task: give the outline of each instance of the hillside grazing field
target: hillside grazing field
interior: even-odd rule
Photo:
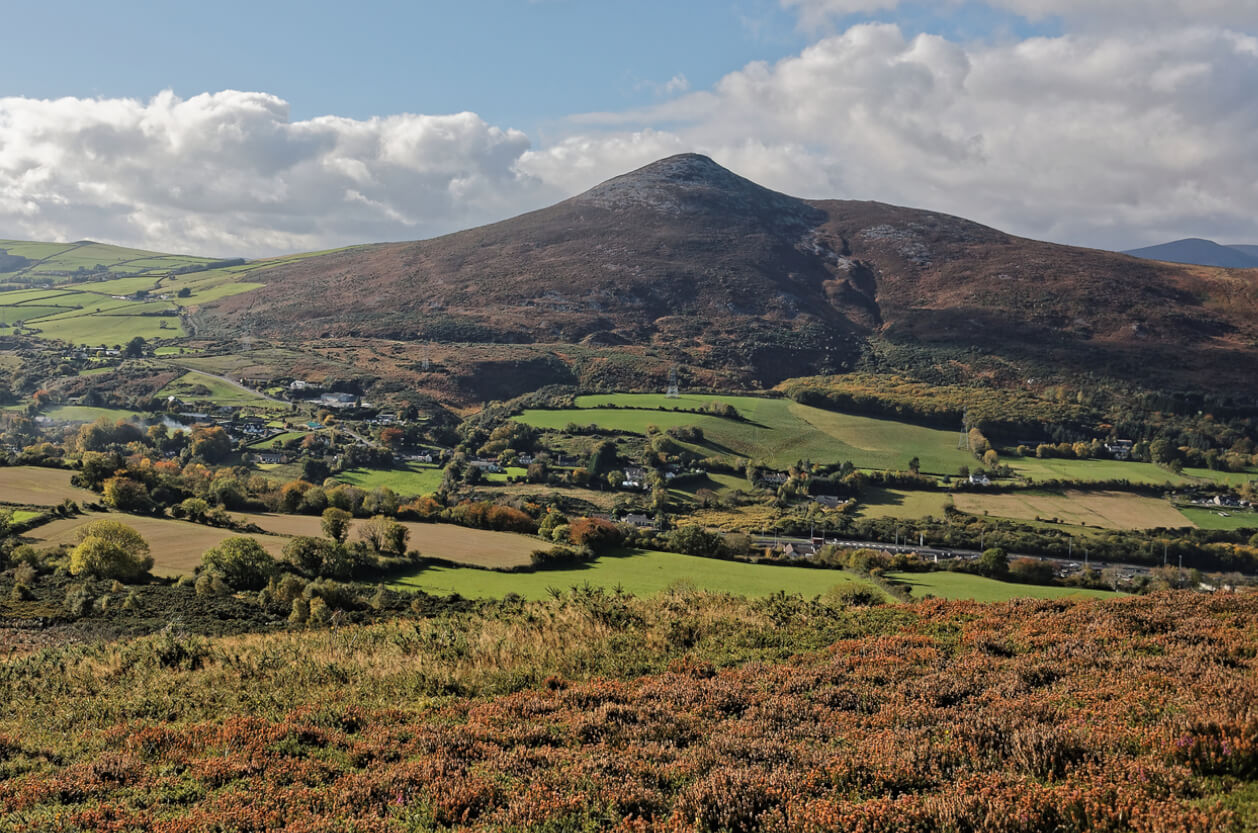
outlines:
[[[56,421],[71,422],[94,422],[98,419],[105,418],[115,421],[120,420],[135,420],[141,416],[138,412],[124,409],[107,408],[87,406],[63,405],[46,410],[44,415]]]
[[[1202,468],[1185,468],[1182,472],[1186,475],[1212,481],[1234,487],[1242,486],[1251,481],[1258,480],[1258,470],[1248,469],[1242,472],[1225,472]]]
[[[389,488],[402,497],[427,495],[437,491],[443,479],[443,469],[438,466],[409,462],[400,468],[384,470],[380,469],[355,469],[343,471],[334,476],[337,480],[366,489],[371,489],[383,486]]]
[[[82,516],[58,520],[31,530],[27,535],[43,545],[77,544],[77,531],[90,521],[106,519],[120,522],[135,529],[149,543],[155,563],[152,573],[159,576],[175,576],[192,573],[195,568],[200,565],[203,554],[227,538],[239,536],[240,532],[177,520],[109,513],[88,513]],[[281,554],[287,539],[274,535],[250,535],[275,557]]]
[[[1068,490],[1063,493],[1024,491],[1003,494],[957,493],[953,496],[954,505],[960,511],[979,516],[989,515],[1020,520],[1058,520],[1066,524],[1114,529],[1140,529],[1190,527],[1192,522],[1167,501],[1163,499],[1112,491],[1090,492]]]
[[[457,593],[467,598],[499,598],[511,593],[535,600],[547,598],[551,589],[565,590],[586,585],[610,590],[618,588],[637,596],[651,596],[672,588],[679,587],[751,597],[760,597],[782,592],[813,597],[835,588],[866,587],[882,595],[876,587],[846,572],[764,564],[752,564],[653,551],[631,550],[621,554],[603,556],[584,566],[524,573],[495,573],[464,568],[428,567],[410,577],[398,580],[394,586],[437,594]]]
[[[1178,511],[1198,528],[1217,530],[1253,529],[1258,530],[1258,512],[1223,507],[1212,509],[1210,508],[1179,506]]]
[[[0,293],[0,323],[22,323],[41,338],[64,340],[77,345],[120,344],[137,335],[152,340],[181,338],[187,334],[179,316],[154,315],[161,310],[195,309],[200,304],[260,288],[263,284],[242,279],[251,273],[301,259],[316,253],[251,262],[236,266],[175,275],[174,270],[211,263],[209,258],[163,254],[94,243],[56,244],[0,241],[0,248],[35,261],[24,268],[1,276],[7,283],[56,280],[58,289],[36,288]],[[94,270],[98,264],[117,277],[106,280],[83,280],[79,268]],[[140,291],[149,292],[150,298],[139,300],[129,297]],[[189,290],[185,298],[176,297],[183,288]]]
[[[100,496],[90,491],[72,486],[69,481],[73,473],[68,470],[26,466],[0,467],[0,503],[45,506],[57,505],[67,499],[81,503],[98,501]]]
[[[172,395],[179,399],[190,402],[203,402],[221,406],[237,406],[275,410],[288,409],[286,404],[273,402],[258,393],[226,382],[216,377],[194,370],[190,370],[156,393],[156,398],[164,398]]]
[[[70,317],[56,317],[26,322],[27,326],[37,330],[36,335],[42,338],[59,340],[80,346],[121,345],[137,336],[150,340],[181,337],[186,334],[177,316],[147,316],[105,312],[100,313],[88,312],[83,314]]]
[[[949,494],[938,492],[909,491],[896,489],[866,488],[861,495],[858,513],[859,517],[874,518],[887,517],[901,519],[916,519],[928,517],[944,518],[946,508],[953,504]]]
[[[1108,591],[1011,583],[966,573],[940,571],[920,573],[888,573],[887,578],[908,586],[914,598],[922,598],[928,594],[938,598],[953,600],[969,600],[986,603],[1007,601],[1017,599],[1108,598],[1123,595]]]
[[[695,395],[671,399],[655,394],[610,394],[578,397],[575,410],[527,410],[517,418],[536,427],[561,430],[570,423],[592,425],[644,435],[649,424],[664,430],[670,427],[695,426],[703,430],[706,442],[700,452],[729,459],[754,459],[782,469],[802,459],[825,463],[852,462],[857,468],[906,469],[912,457],[918,457],[923,471],[938,474],[954,473],[963,465],[974,465],[973,455],[956,448],[956,433],[889,420],[841,414],[801,405],[790,400],[751,396]],[[670,409],[675,408],[697,409],[714,401],[735,407],[742,420]],[[617,408],[599,407],[611,404]]]
[[[1126,480],[1133,483],[1158,485],[1168,483],[1178,486],[1192,482],[1190,478],[1179,475],[1150,463],[1130,462],[1110,460],[1085,460],[1041,459],[1033,457],[1006,457],[1001,460],[1010,464],[1019,474],[1037,481],[1055,480],[1092,481]]]
[[[468,528],[447,524],[433,524],[408,522],[403,524],[410,532],[408,547],[419,551],[421,555],[479,567],[508,568],[530,564],[530,554],[535,550],[552,546],[536,538],[520,534]],[[241,517],[276,535],[322,537],[321,520],[318,516],[286,515],[263,513],[241,513]],[[357,531],[363,520],[354,521],[350,535],[351,541],[357,539]]]

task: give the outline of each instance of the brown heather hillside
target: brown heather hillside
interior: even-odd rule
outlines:
[[[1021,239],[956,217],[871,202],[804,201],[762,188],[695,154],[664,159],[551,207],[492,225],[421,242],[386,244],[333,253],[250,275],[267,286],[203,308],[196,324],[203,335],[251,334],[286,339],[381,338],[405,341],[533,344],[557,355],[564,343],[606,348],[629,344],[686,365],[729,374],[747,384],[773,384],[784,378],[856,366],[869,340],[963,355],[976,347],[1013,363],[1022,373],[1085,370],[1157,384],[1230,387],[1258,382],[1258,270],[1226,270],[1158,263],[1122,255]]]

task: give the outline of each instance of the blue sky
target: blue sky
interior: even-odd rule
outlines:
[[[11,39],[0,53],[0,76],[9,79],[11,91],[34,97],[89,96],[146,98],[167,87],[184,96],[221,89],[264,90],[290,101],[295,119],[330,114],[359,118],[403,112],[444,113],[473,110],[491,122],[532,129],[569,113],[640,106],[656,100],[655,88],[680,74],[697,86],[709,86],[727,72],[753,60],[778,58],[802,48],[808,39],[787,11],[767,0],[613,3],[581,0],[469,0],[465,2],[258,2],[72,2],[45,0],[6,10],[6,30],[47,33],[43,37]]]
[[[98,2],[45,0],[6,7],[0,95],[0,238],[97,239],[169,250],[254,255],[384,239],[416,239],[495,220],[548,204],[672,152],[697,151],[758,182],[802,197],[873,199],[955,213],[1025,236],[1106,248],[1126,248],[1187,236],[1258,244],[1258,153],[1258,4],[1252,0],[903,0],[467,0],[463,2]]]
[[[444,113],[472,110],[489,121],[532,130],[572,113],[633,108],[653,104],[668,81],[681,75],[694,88],[707,88],[727,73],[756,60],[774,61],[802,50],[818,33],[800,27],[798,16],[773,0],[635,0],[464,0],[460,2],[332,2],[328,0],[220,0],[216,2],[75,2],[43,0],[7,8],[4,27],[10,32],[40,32],[45,36],[10,38],[0,53],[0,77],[10,79],[10,91],[41,98],[75,96],[147,98],[164,88],[185,96],[222,89],[263,90],[288,100],[295,119],[331,114],[360,118],[403,112]],[[896,21],[906,33],[935,32],[955,39],[996,38],[1054,32],[1053,21],[1033,23],[975,2],[947,8],[928,2],[875,13],[834,16],[829,28],[839,30],[862,20]]]

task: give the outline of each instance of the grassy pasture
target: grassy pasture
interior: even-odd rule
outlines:
[[[410,462],[401,468],[388,470],[372,469],[357,469],[344,471],[336,475],[336,479],[365,489],[371,489],[386,486],[401,496],[415,496],[431,494],[437,490],[442,481],[443,471],[440,467]]]
[[[462,568],[430,567],[395,583],[394,587],[421,590],[435,594],[457,593],[470,598],[493,598],[515,593],[529,599],[544,599],[551,588],[563,590],[588,584],[609,589],[618,587],[637,596],[651,596],[678,585],[690,585],[697,589],[746,596],[766,596],[779,591],[813,597],[836,587],[875,587],[845,572],[717,560],[664,552],[634,550],[618,555],[608,555],[580,567],[525,573],[498,573]]]
[[[1226,472],[1200,468],[1184,468],[1183,473],[1188,476],[1204,479],[1234,487],[1238,487],[1254,480],[1258,480],[1258,470],[1251,469],[1241,472]]]
[[[204,303],[261,288],[264,284],[245,282],[226,282],[211,285],[201,284],[191,287],[191,297],[179,299],[182,304],[189,304]]]
[[[168,269],[209,262],[208,258],[183,255],[171,255],[94,242],[72,243],[53,243],[7,240],[0,240],[0,248],[12,254],[43,262],[27,271],[32,274],[43,274],[75,270],[81,266],[88,268],[101,264],[112,270],[131,271],[143,268],[159,268]]]
[[[217,405],[263,407],[283,407],[254,392],[243,389],[215,377],[194,370],[190,370],[160,390],[156,395],[160,398],[174,395],[181,400],[195,402],[207,402]],[[197,392],[201,387],[209,393]]]
[[[502,472],[486,472],[483,476],[483,482],[493,484],[507,484],[510,478],[519,478],[527,476],[527,468],[518,466],[506,466]]]
[[[1109,598],[1121,595],[1110,591],[1106,591],[1010,583],[965,573],[940,571],[923,573],[900,573],[888,574],[888,578],[910,586],[913,597],[921,599],[928,594],[940,598],[952,600],[972,600],[980,602],[999,602],[1022,598],[1052,599],[1072,597]]]
[[[23,289],[0,292],[0,303],[18,305],[39,302],[43,302],[53,306],[62,305],[61,299],[79,294],[75,292],[58,289]],[[68,302],[65,306],[72,306]]]
[[[1189,478],[1181,476],[1150,463],[1129,462],[1109,460],[1083,460],[1041,459],[1032,457],[1018,458],[1001,458],[1007,462],[1020,474],[1038,481],[1053,480],[1095,481],[1126,480],[1134,483],[1159,485],[1167,483],[1182,485],[1190,482]]]
[[[0,323],[13,324],[36,319],[64,311],[62,307],[27,305],[19,306],[0,306]]]
[[[134,528],[149,543],[155,563],[152,573],[161,576],[172,576],[191,573],[200,564],[203,553],[229,538],[240,536],[239,532],[176,520],[107,513],[89,513],[83,516],[55,521],[32,530],[30,535],[44,545],[77,544],[77,531],[88,522],[101,519],[115,520]],[[287,539],[276,535],[250,535],[274,556],[279,556]]]
[[[42,260],[74,248],[74,244],[64,243],[55,243],[9,240],[0,240],[0,248],[5,249],[9,254],[21,256],[33,260]]]
[[[304,431],[289,431],[264,440],[249,444],[249,448],[254,450],[271,449],[276,449],[293,440],[300,440],[313,431],[306,430]]]
[[[960,466],[974,464],[972,454],[956,449],[956,433],[894,421],[842,414],[802,405],[789,400],[734,395],[684,396],[673,400],[654,394],[616,394],[578,397],[576,410],[527,410],[518,419],[541,428],[561,430],[570,423],[591,424],[642,435],[652,423],[661,429],[689,425],[702,428],[706,441],[703,453],[728,459],[743,458],[761,460],[780,468],[802,459],[830,463],[850,461],[859,468],[905,469],[912,457],[918,457],[923,471],[941,474],[956,472]],[[698,408],[715,400],[735,407],[742,421],[684,411],[653,410],[658,407]],[[600,406],[617,405],[616,410]]]
[[[121,278],[105,281],[71,285],[87,294],[95,294],[108,296],[119,295],[130,295],[141,290],[156,292],[160,279],[159,275],[146,275]]]
[[[1197,507],[1179,507],[1178,511],[1186,518],[1199,528],[1217,530],[1258,529],[1258,512],[1247,511],[1230,508],[1222,508],[1212,509]]]
[[[869,488],[864,490],[857,516],[869,518],[887,517],[901,519],[916,519],[931,516],[938,518],[945,518],[945,510],[952,502],[950,496],[944,493],[911,491],[895,489]]]
[[[106,314],[85,314],[56,320],[44,319],[33,325],[41,338],[59,340],[78,345],[123,344],[138,335],[148,340],[181,337],[186,333],[177,317]],[[167,327],[160,326],[164,322]]]
[[[68,422],[93,422],[102,417],[108,418],[112,420],[127,419],[135,419],[141,415],[137,412],[128,410],[85,406],[71,406],[67,405],[53,408],[45,412],[45,415],[54,420]]]
[[[81,503],[97,501],[100,497],[93,492],[75,487],[70,484],[72,472],[68,470],[26,466],[0,467],[0,503],[43,506],[57,505],[67,499]]]
[[[1003,494],[957,493],[953,497],[955,507],[960,511],[979,516],[986,514],[1019,520],[1056,519],[1067,524],[1115,529],[1139,529],[1187,527],[1193,524],[1166,500],[1114,491],[1090,492],[1068,490],[1062,494],[1026,491]]]
[[[514,567],[530,563],[530,555],[534,550],[549,546],[538,539],[525,535],[468,528],[447,524],[404,523],[410,532],[409,548],[418,550],[422,555],[482,567]],[[321,520],[318,516],[286,515],[262,513],[247,513],[242,516],[274,535],[322,537]],[[351,540],[356,539],[358,529],[363,522],[356,520],[350,535]]]

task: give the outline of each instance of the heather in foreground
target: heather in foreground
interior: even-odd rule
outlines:
[[[22,831],[310,831],[523,830],[1182,831],[1258,829],[1258,678],[1258,595],[1169,594],[1108,601],[1025,601],[996,605],[932,602],[893,609],[779,597],[757,601],[679,592],[648,600],[582,591],[564,598],[350,628],[202,640],[170,634],[107,645],[69,645],[7,658],[0,670],[0,829]]]

